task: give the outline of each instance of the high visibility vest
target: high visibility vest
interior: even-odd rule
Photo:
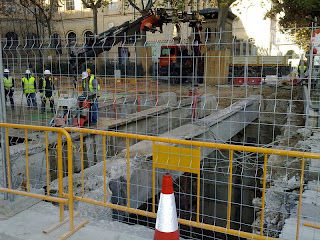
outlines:
[[[304,73],[306,71],[307,67],[305,66],[303,66]],[[298,66],[300,67],[298,67],[300,72],[301,72],[301,65]]]
[[[9,78],[5,77],[3,79],[4,83],[4,87],[7,88],[12,88],[13,86],[13,80],[11,76],[7,77]]]
[[[93,92],[94,88],[92,82],[94,80],[94,76],[93,73],[90,77],[89,84],[89,91],[92,92]],[[83,84],[84,89],[85,88],[86,82],[84,79]],[[97,87],[99,92],[100,88],[100,84],[99,85],[99,82]]]
[[[43,78],[43,90],[45,90],[46,84],[46,78]],[[51,76],[50,78],[49,76],[49,81],[52,82]],[[51,85],[52,85],[52,84],[51,83]]]
[[[28,80],[25,76],[24,78],[23,76],[22,81],[24,84],[24,93],[35,93],[36,91],[34,87],[35,78],[34,77],[30,77]]]

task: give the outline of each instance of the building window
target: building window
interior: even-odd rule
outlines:
[[[66,10],[74,10],[75,8],[74,0],[66,0]]]
[[[111,0],[108,5],[108,10],[117,10],[118,8],[118,0]]]
[[[93,40],[93,37],[94,35],[92,31],[86,31],[84,34],[84,38],[85,44],[87,44],[91,41],[89,40]]]
[[[18,46],[19,43],[18,36],[16,33],[12,32],[8,32],[5,36],[6,40],[6,44],[5,47],[8,48],[14,47]]]
[[[75,46],[77,41],[77,37],[76,33],[72,32],[69,32],[67,36],[68,44],[70,46]]]

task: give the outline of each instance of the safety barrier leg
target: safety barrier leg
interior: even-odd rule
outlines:
[[[69,231],[63,235],[60,239],[61,240],[67,239],[69,237],[81,228],[88,223],[88,219],[81,222],[76,226],[74,226],[74,218],[80,214],[78,212],[74,213],[73,206],[73,163],[72,142],[69,134],[64,136],[67,138],[68,168],[68,189],[69,191],[68,198],[69,216],[64,219],[64,203],[62,202],[59,203],[60,221],[54,225],[42,231],[47,234],[55,230],[69,221]],[[59,190],[59,198],[66,197],[63,193],[63,168],[62,145],[62,133],[59,132],[58,135],[57,147],[58,157],[58,168]]]

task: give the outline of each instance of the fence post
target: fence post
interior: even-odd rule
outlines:
[[[3,68],[2,47],[2,39],[0,34],[0,114],[0,123],[6,123],[6,107],[5,96],[3,78]],[[7,178],[8,180],[7,171],[7,166],[6,159],[7,153],[6,151],[7,141],[5,133],[5,128],[1,127],[1,144],[2,142],[1,149],[2,163],[3,169],[3,177],[4,187],[7,189],[8,185]],[[8,193],[4,193],[4,199],[7,200],[8,198]],[[10,194],[10,195],[10,199],[12,202],[13,198],[12,194]]]

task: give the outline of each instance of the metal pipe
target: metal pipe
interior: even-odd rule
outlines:
[[[10,193],[25,196],[40,199],[44,200],[51,201],[59,203],[68,203],[69,199],[67,199],[56,197],[49,196],[43,195],[27,192],[11,189],[4,188],[0,187],[0,192]]]
[[[308,222],[305,222],[303,225],[307,227],[316,228],[316,229],[320,229],[320,225],[313,224]]]
[[[72,231],[76,231],[74,228],[74,208],[73,203],[74,205],[73,192],[73,170],[74,172],[73,165],[73,152],[72,150],[73,146],[70,135],[69,134],[65,135],[65,136],[67,140],[67,151],[68,171],[68,190],[70,195],[68,204],[69,210],[69,219],[70,217],[69,224],[69,230]],[[60,180],[63,181],[63,179]]]

